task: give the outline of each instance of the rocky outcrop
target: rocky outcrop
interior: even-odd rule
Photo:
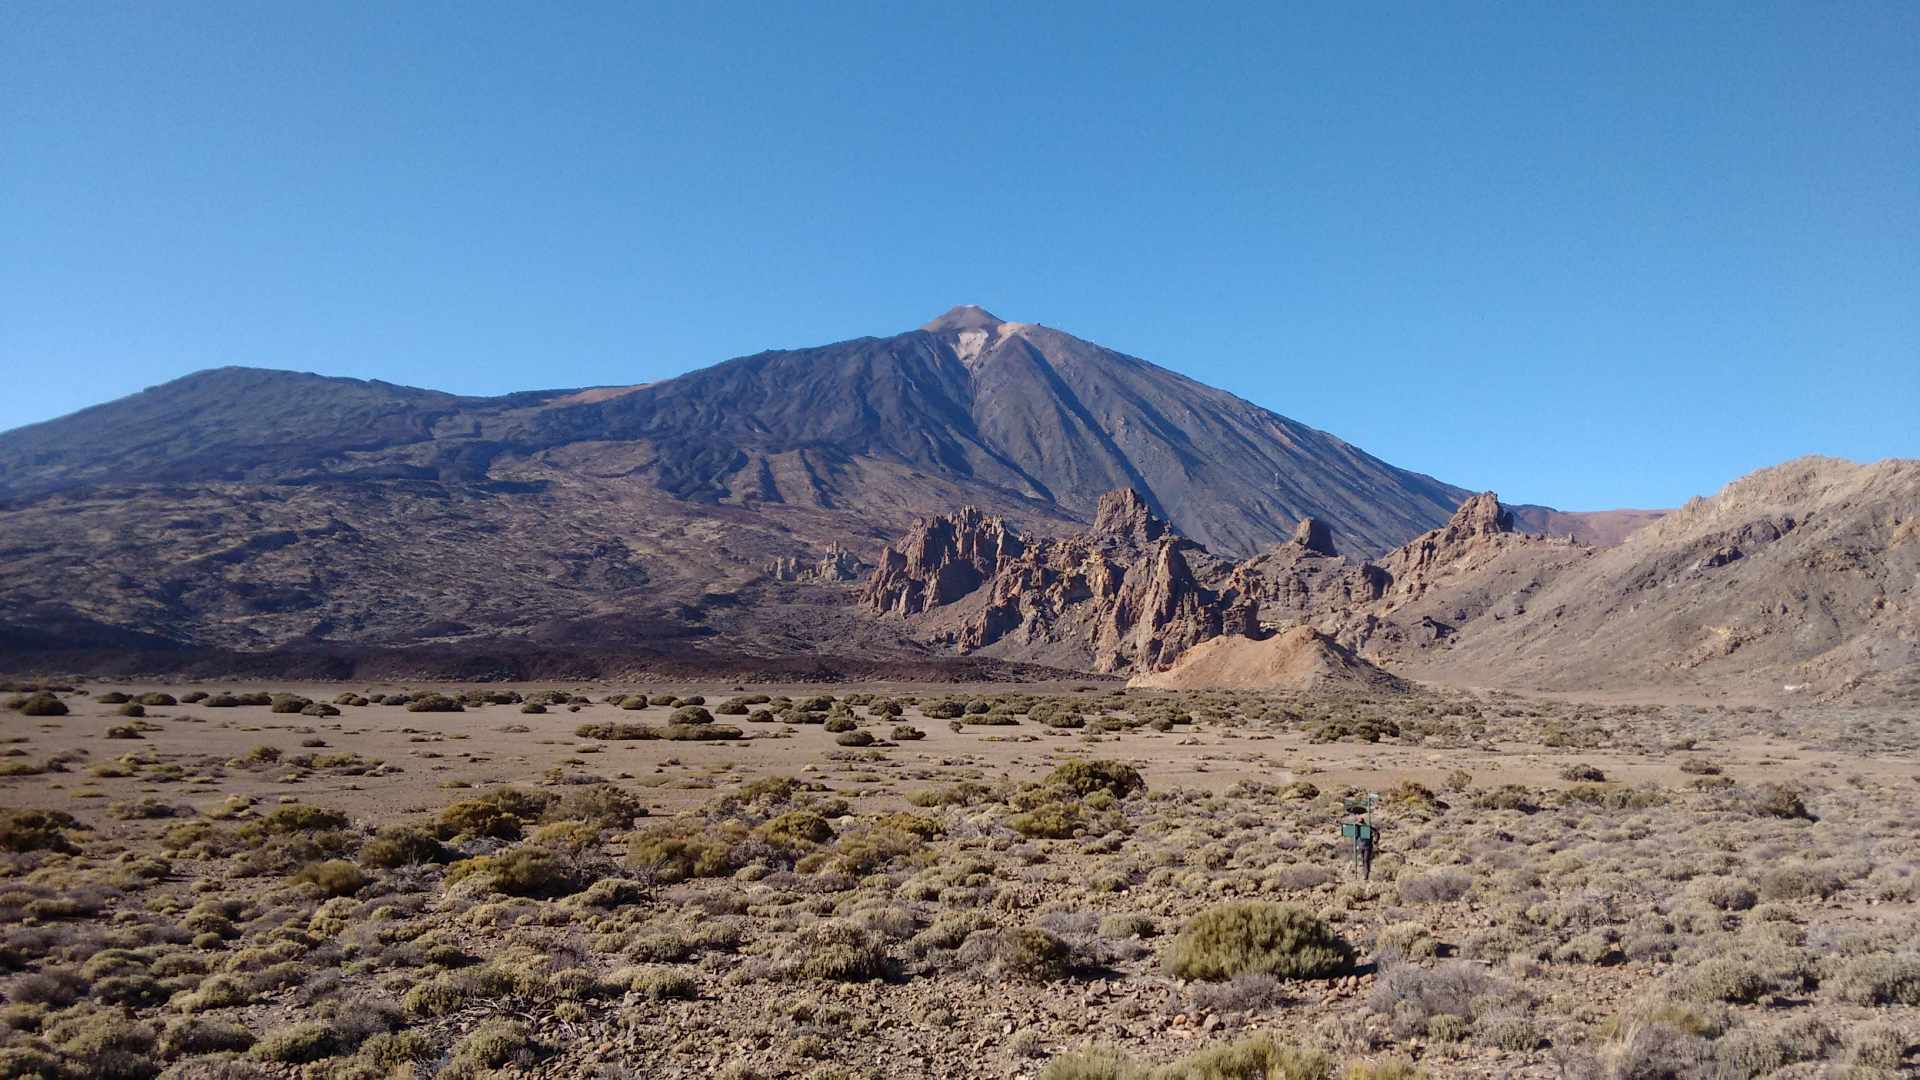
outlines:
[[[1168,524],[1155,515],[1144,499],[1131,488],[1107,493],[1100,501],[1092,531],[1096,536],[1146,545],[1168,534]]]
[[[1003,659],[1135,674],[1146,685],[1284,685],[1329,673],[1361,671],[1345,658],[1428,679],[1563,689],[1709,684],[1788,695],[1920,698],[1920,462],[1854,463],[1809,458],[1758,473],[1647,525],[1609,548],[1515,530],[1516,516],[1490,492],[1472,496],[1441,526],[1369,562],[1335,554],[1308,521],[1291,538],[1242,563],[1229,563],[1169,529],[1138,495],[1119,491],[1102,499],[1094,530],[1026,545],[988,529],[976,538],[919,530],[868,587],[875,602],[892,611],[904,595],[936,600],[915,617],[921,637]]]
[[[1338,555],[1333,543],[1331,530],[1324,522],[1309,516],[1301,520],[1290,538],[1291,543],[1311,553],[1326,556]]]
[[[919,520],[900,543],[883,551],[880,564],[863,591],[862,602],[873,611],[910,616],[955,601],[979,588],[996,574],[1003,563],[1020,556],[1026,543],[999,517],[986,515],[971,505],[954,514]]]
[[[1586,550],[1567,541],[1513,533],[1513,517],[1491,492],[1471,497],[1440,527],[1370,563],[1337,555],[1325,524],[1307,517],[1289,541],[1240,564],[1230,564],[1171,530],[1138,493],[1121,489],[1101,498],[1093,527],[1085,533],[1027,544],[1002,522],[971,512],[923,521],[883,557],[865,592],[866,604],[875,611],[918,618],[927,637],[960,650],[1102,671],[1156,672],[1169,668],[1196,645],[1222,638],[1262,639],[1294,627],[1310,627],[1342,649],[1390,652],[1448,647],[1465,624],[1491,612],[1497,618],[1524,610],[1526,590],[1510,587],[1508,570],[1529,568],[1544,555],[1565,559]],[[1428,592],[1440,585],[1450,607],[1428,602]]]
[[[1135,491],[1115,491],[1101,498],[1094,526],[1086,533],[1028,544],[1000,521],[968,514],[923,521],[897,546],[887,549],[863,596],[874,611],[908,616],[927,615],[931,637],[969,653],[988,649],[1106,672],[1159,668],[1196,643],[1225,634],[1250,632],[1257,627],[1257,602],[1235,590],[1230,566],[1190,540],[1175,535]]]
[[[818,559],[808,562],[796,556],[778,556],[767,564],[768,575],[779,582],[856,582],[870,569],[870,564],[851,551],[834,543]]]
[[[1538,584],[1541,572],[1583,557],[1592,550],[1569,540],[1515,532],[1513,514],[1489,491],[1467,498],[1445,524],[1372,561],[1357,562],[1313,553],[1299,545],[1286,545],[1246,564],[1250,591],[1262,599],[1272,627],[1280,615],[1319,628],[1346,646],[1383,659],[1410,651],[1449,646],[1461,628],[1486,615],[1496,619],[1524,608],[1526,597]]]

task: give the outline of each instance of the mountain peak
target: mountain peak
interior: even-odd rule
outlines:
[[[954,332],[969,330],[995,330],[1005,322],[977,305],[960,305],[953,308],[922,326],[922,330],[933,333]]]

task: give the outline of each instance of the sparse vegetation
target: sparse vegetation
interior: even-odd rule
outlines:
[[[933,696],[708,694],[649,694],[640,714],[597,692],[566,725],[543,725],[525,706],[575,707],[574,691],[306,691],[349,712],[339,719],[272,711],[288,694],[255,696],[203,721],[119,717],[122,706],[169,707],[60,690],[79,716],[20,725],[0,747],[0,776],[17,808],[1,811],[0,1066],[24,1076],[305,1075],[318,1080],[530,1070],[583,1076],[602,1063],[669,1074],[801,1075],[867,1068],[884,1053],[940,1076],[1477,1077],[1489,1067],[1600,1080],[1638,1075],[1896,1075],[1909,1067],[1920,984],[1907,911],[1920,892],[1907,758],[1920,740],[1894,719],[1839,770],[1779,748],[1722,750],[1759,722],[1752,714],[1453,697],[1328,702],[1220,692],[958,690]],[[1337,823],[1367,792],[1346,779],[1360,761],[1376,773],[1383,838],[1371,882],[1360,880]],[[401,707],[439,697],[487,717],[411,722]],[[714,718],[745,716],[755,738],[734,745],[670,731],[733,731]],[[955,735],[924,711],[945,702],[965,723]],[[102,745],[103,731],[139,721],[141,739]],[[374,755],[372,738],[398,735],[415,751]],[[1708,753],[1726,774],[1699,773],[1680,755]],[[1526,746],[1524,770],[1490,746]]]

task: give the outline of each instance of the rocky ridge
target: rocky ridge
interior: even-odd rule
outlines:
[[[1169,530],[1130,492],[1105,496],[1094,531],[1044,542],[994,533],[1021,555],[953,574],[938,561],[899,568],[883,590],[869,583],[868,605],[910,616],[914,633],[962,652],[1146,676],[1174,668],[1193,647],[1223,637],[1258,641],[1302,627],[1316,634],[1290,647],[1339,665],[1318,642],[1394,672],[1439,681],[1576,690],[1687,686],[1815,696],[1920,695],[1920,461],[1889,461],[1868,465],[1812,457],[1755,473],[1650,524],[1611,549],[1517,530],[1515,515],[1490,492],[1468,497],[1446,523],[1372,560],[1341,555],[1310,519],[1289,540],[1236,564]],[[1210,671],[1238,686],[1268,670],[1284,683],[1296,669],[1261,650],[1230,644],[1213,647],[1187,667],[1186,686]],[[947,587],[915,613],[885,605],[885,597],[946,574]],[[933,518],[916,529],[912,537],[946,528]]]
[[[1447,523],[1373,562],[1338,555],[1326,530],[1310,517],[1301,522],[1292,539],[1245,563],[1229,563],[1169,529],[1135,492],[1121,490],[1102,497],[1094,527],[1082,534],[1029,543],[1000,520],[973,511],[922,520],[897,545],[886,550],[862,597],[872,611],[919,618],[929,639],[967,653],[981,651],[1043,663],[1069,662],[1099,672],[1150,672],[1166,669],[1191,647],[1219,637],[1259,638],[1293,626],[1311,625],[1343,649],[1438,643],[1454,628],[1423,614],[1413,623],[1397,616],[1435,589],[1515,551],[1573,554],[1588,550],[1564,540],[1515,534],[1512,519],[1490,492],[1469,498]]]
[[[1226,633],[1253,633],[1257,611],[1235,592],[1230,565],[1195,542],[1174,534],[1136,492],[1124,489],[1102,496],[1093,527],[1084,533],[1029,543],[1002,520],[969,508],[959,514],[923,519],[897,544],[888,548],[862,596],[867,607],[878,613],[923,617],[931,639],[969,653],[997,647],[1002,653],[1034,656],[1036,661],[1107,673],[1162,666],[1194,643]]]

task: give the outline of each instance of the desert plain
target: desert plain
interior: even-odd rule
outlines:
[[[597,1076],[854,1077],[1581,1077],[1910,1076],[1920,1035],[1920,727],[1910,709],[1882,706],[1632,702],[1423,687],[1409,693],[1143,690],[1095,677],[1073,683],[957,685],[162,685],[86,680],[10,689],[0,750],[0,959],[6,994],[0,1076],[201,1077]],[[1368,804],[1381,837],[1368,880],[1339,826]]]

